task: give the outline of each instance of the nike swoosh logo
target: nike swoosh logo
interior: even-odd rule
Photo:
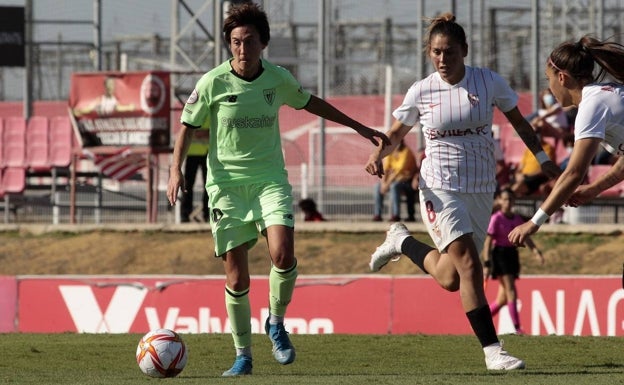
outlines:
[[[429,108],[433,109],[433,108],[438,106],[442,103],[438,103],[432,104],[434,103],[430,104],[429,103]]]

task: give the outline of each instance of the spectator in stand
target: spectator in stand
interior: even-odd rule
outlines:
[[[496,315],[502,306],[507,305],[509,313],[517,334],[524,334],[520,324],[517,302],[516,280],[519,276],[520,266],[518,247],[510,243],[507,237],[510,231],[516,226],[526,221],[512,210],[515,200],[513,192],[509,189],[504,189],[496,198],[497,204],[500,209],[491,215],[483,250],[484,268],[484,275],[486,282],[490,276],[494,279],[498,279],[499,283],[497,298],[489,304],[492,317]],[[531,238],[527,237],[525,242],[542,264],[544,263],[544,257]]]
[[[181,222],[186,223],[191,221],[191,216],[194,210],[193,203],[193,190],[198,170],[201,170],[202,179],[202,212],[201,221],[205,222],[209,222],[208,194],[205,188],[207,169],[207,158],[209,143],[209,131],[206,129],[199,129],[194,131],[194,136],[188,150],[184,168],[184,174],[185,186],[181,201]]]
[[[543,137],[550,137],[555,138],[555,142],[556,144],[568,134],[570,133],[570,124],[567,110],[571,108],[564,109],[558,104],[550,89],[547,88],[540,93],[540,98],[539,100],[540,106],[535,117],[530,122]]]
[[[409,148],[402,139],[393,152],[384,159],[384,167],[385,173],[379,182],[375,185],[374,196],[375,201],[373,221],[381,221],[385,195],[390,192],[391,200],[391,216],[390,221],[395,222],[400,221],[401,195],[405,196],[407,207],[407,222],[415,222],[415,210],[416,192],[413,186],[413,181],[418,172],[416,157],[410,148]]]
[[[494,140],[494,154],[496,162],[496,167],[495,171],[497,187],[497,192],[503,189],[509,187],[512,181],[513,171],[512,164],[507,162],[504,155],[503,151],[501,147],[500,140]]]
[[[567,156],[559,162],[559,167],[560,165],[561,170],[565,170],[568,164],[574,145],[574,134],[568,134],[563,138],[562,143],[566,151]]]
[[[549,178],[542,169],[540,164],[529,148],[526,148],[514,176],[514,180],[511,185],[511,189],[517,197],[534,195],[537,192],[544,194],[548,192],[547,187]],[[548,158],[554,162],[556,161],[556,153],[554,147],[544,140],[537,129],[536,131],[542,147]]]
[[[322,214],[318,211],[316,203],[312,198],[306,198],[300,200],[298,204],[299,208],[301,209],[304,214],[304,221],[312,221],[316,222],[321,221],[326,221]]]

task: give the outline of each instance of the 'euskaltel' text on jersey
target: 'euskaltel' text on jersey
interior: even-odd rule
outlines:
[[[576,140],[587,138],[598,138],[603,140],[603,145],[609,152],[619,156],[624,155],[624,86],[613,83],[598,83],[585,86],[582,91],[582,99],[578,107],[578,111],[575,121],[575,129],[574,136]]]
[[[281,145],[278,114],[280,107],[285,104],[297,109],[305,108],[311,96],[286,69],[262,60],[263,72],[259,77],[251,81],[244,80],[233,74],[230,62],[225,62],[202,76],[185,105],[180,121],[194,127],[210,127],[210,143],[208,155],[208,172],[205,185],[230,186],[261,182],[273,181],[282,183],[287,181],[287,174]]]
[[[413,84],[406,94],[402,105],[393,112],[393,116],[405,125],[412,126],[419,122],[425,139],[425,157],[422,163],[420,174],[420,187],[467,193],[487,193],[494,192],[496,188],[495,169],[496,169],[495,146],[492,130],[493,110],[495,106],[505,113],[517,106],[518,96],[501,76],[486,68],[478,68],[466,66],[465,76],[458,84],[451,85],[444,81],[437,72]]]

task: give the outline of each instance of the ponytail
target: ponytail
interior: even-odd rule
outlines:
[[[611,75],[614,79],[621,83],[624,83],[624,46],[618,43],[611,41],[602,41],[587,35],[576,42],[567,42],[563,43],[553,50],[548,59],[548,65],[558,71],[566,72],[575,79],[582,80],[588,82],[597,82],[602,81],[607,74]],[[596,65],[598,65],[597,73],[594,74]]]

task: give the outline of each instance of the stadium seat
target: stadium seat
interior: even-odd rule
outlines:
[[[49,128],[49,122],[47,117],[41,116],[34,116],[29,119],[26,129],[26,166],[35,171],[50,170],[49,155],[49,140],[48,136]]]
[[[9,117],[4,120],[3,139],[3,167],[24,167],[26,163],[26,121],[21,117]]]
[[[49,131],[49,161],[52,167],[68,167],[71,162],[72,140],[73,131],[69,117],[63,116],[58,116],[50,118]]]
[[[15,206],[11,204],[11,196],[20,195],[23,193],[26,187],[26,168],[22,167],[9,167],[1,169],[0,190],[0,197],[2,197],[4,202],[4,223],[9,223],[9,212],[16,212]]]
[[[24,191],[26,184],[26,169],[22,167],[8,167],[3,170],[2,175],[2,190],[4,194],[20,194]]]

